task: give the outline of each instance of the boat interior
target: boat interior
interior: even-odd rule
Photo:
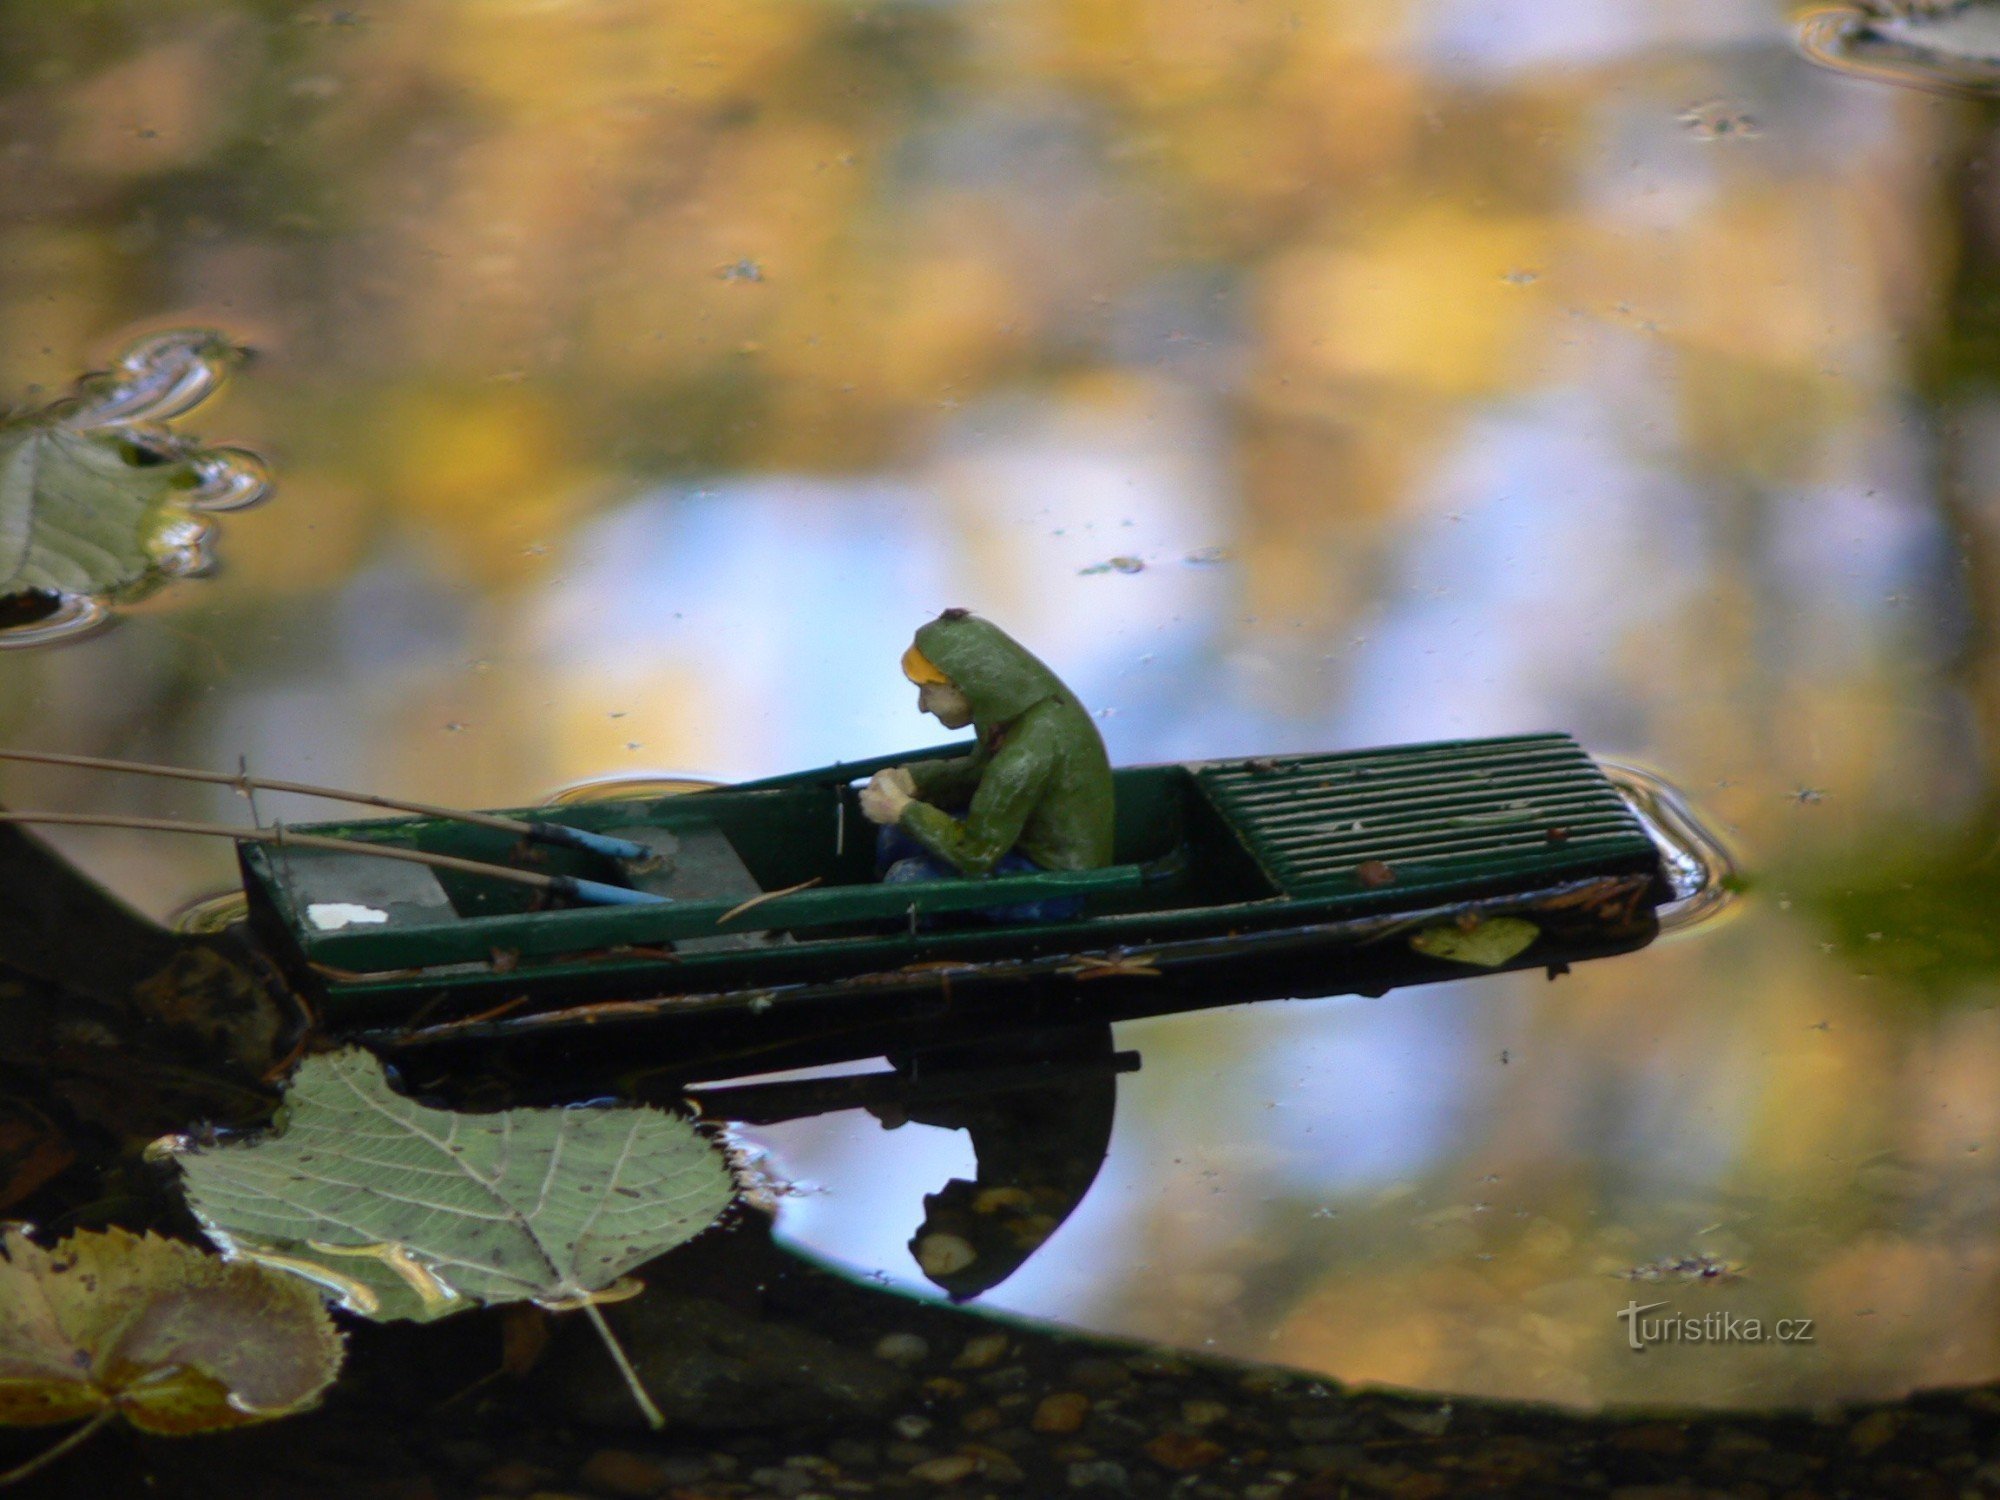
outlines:
[[[876,888],[876,828],[862,815],[853,785],[822,783],[751,790],[720,789],[689,795],[570,804],[561,810],[561,822],[648,842],[661,851],[661,867],[648,872],[581,851],[522,843],[496,830],[435,820],[386,820],[314,830],[363,839],[389,837],[398,845],[654,890],[677,901],[722,900],[737,903],[808,884],[815,890]],[[1189,768],[1169,765],[1117,771],[1115,864],[1135,868],[1135,879],[1124,888],[1093,891],[1085,897],[1089,915],[1240,903],[1278,893],[1205,795]],[[272,860],[301,911],[311,899],[359,900],[353,881],[358,863],[374,866],[396,890],[377,892],[392,925],[520,914],[548,909],[548,898],[531,889],[464,872],[360,860],[351,855],[286,851]]]
[[[1232,921],[1249,906],[1309,903],[1320,913],[1352,915],[1554,885],[1584,875],[1658,869],[1657,851],[1630,806],[1571,738],[1532,734],[1504,739],[1115,771],[1115,863],[1108,869],[882,885],[877,868],[877,830],[860,812],[858,782],[887,759],[695,793],[589,800],[518,813],[643,843],[658,852],[653,862],[622,861],[463,821],[417,818],[322,826],[312,831],[640,889],[668,904],[582,906],[482,874],[302,848],[242,850],[254,911],[286,928],[313,961],[359,972],[490,961],[495,953],[542,959],[621,948],[671,948],[673,959],[974,926],[994,935],[1026,925],[1047,940],[1079,928],[1119,942],[1154,931],[1153,917],[1174,929]],[[1023,924],[1007,920],[1008,906],[1072,894],[1083,902],[1077,916]]]

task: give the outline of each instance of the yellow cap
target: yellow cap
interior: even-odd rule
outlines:
[[[903,673],[913,683],[919,685],[950,685],[950,678],[926,657],[914,643],[903,655],[901,663]]]

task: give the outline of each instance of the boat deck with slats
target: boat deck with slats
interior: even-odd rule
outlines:
[[[1544,734],[1205,765],[1196,772],[1199,784],[1279,889],[1293,899],[1352,899],[1373,907],[1419,894],[1431,896],[1656,868],[1658,854],[1643,824],[1592,759],[1565,733]]]

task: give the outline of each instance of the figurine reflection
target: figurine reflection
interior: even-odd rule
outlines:
[[[924,1275],[957,1302],[973,1298],[1003,1282],[1048,1240],[1089,1192],[1110,1146],[1118,1075],[1138,1069],[1137,1054],[1114,1052],[1108,1024],[986,1036],[942,1049],[894,1057],[895,1072],[703,1090],[701,1097],[705,1115],[748,1124],[767,1124],[845,1109],[864,1108],[889,1130],[911,1122],[968,1131],[977,1161],[974,1180],[953,1179],[923,1199],[924,1215],[908,1245]]]

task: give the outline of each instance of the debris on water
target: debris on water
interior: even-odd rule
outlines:
[[[1689,1283],[1708,1283],[1734,1281],[1742,1278],[1743,1271],[1741,1266],[1707,1254],[1694,1254],[1675,1257],[1631,1267],[1617,1274],[1624,1279],[1654,1283],[1676,1280]]]
[[[1234,560],[1234,554],[1229,548],[1220,546],[1211,546],[1192,550],[1183,557],[1183,563],[1192,566],[1218,566]]]
[[[1514,268],[1502,274],[1501,282],[1513,286],[1524,286],[1532,284],[1539,279],[1539,272],[1525,268]]]
[[[1753,138],[1761,133],[1758,124],[1753,116],[1739,104],[1725,99],[1712,99],[1689,106],[1676,117],[1696,139],[1707,141]]]
[[[1099,563],[1079,569],[1079,576],[1093,576],[1115,572],[1125,574],[1134,574],[1144,571],[1146,565],[1143,559],[1129,555],[1120,555]]]
[[[756,260],[745,257],[721,268],[718,272],[719,279],[734,282],[761,282],[765,279],[763,269]]]
[[[1827,795],[1826,789],[1808,786],[1800,786],[1792,791],[1789,795],[1792,801],[1799,805],[1815,805],[1823,802]]]

